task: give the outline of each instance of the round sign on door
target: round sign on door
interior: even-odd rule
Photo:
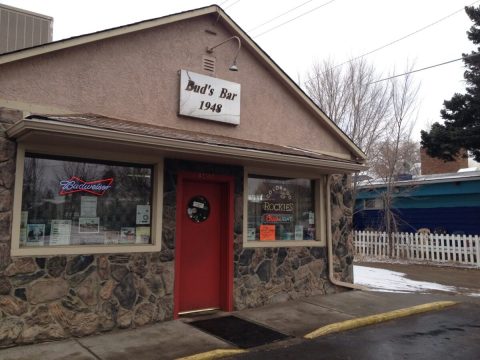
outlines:
[[[190,199],[187,206],[187,215],[193,222],[198,223],[202,222],[208,219],[210,212],[210,206],[208,200],[204,196],[198,195]]]

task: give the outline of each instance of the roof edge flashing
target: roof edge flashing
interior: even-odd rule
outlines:
[[[6,131],[8,137],[22,142],[26,134],[39,132],[57,134],[68,136],[79,136],[94,139],[106,139],[134,145],[151,146],[186,153],[191,152],[202,153],[206,155],[233,157],[238,159],[266,161],[293,166],[315,167],[336,170],[340,173],[345,172],[353,172],[365,170],[365,165],[341,160],[319,159],[304,157],[297,155],[284,154],[262,150],[241,148],[234,146],[214,144],[180,139],[176,139],[132,133],[115,130],[90,127],[90,126],[58,122],[45,117],[33,115],[10,126]]]

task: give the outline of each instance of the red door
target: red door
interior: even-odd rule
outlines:
[[[230,253],[229,228],[230,207],[229,202],[229,184],[213,179],[199,179],[179,176],[179,187],[177,207],[177,253],[176,276],[176,314],[191,311],[215,308],[229,310],[225,303],[229,296],[228,285],[230,281],[225,277],[228,273]]]

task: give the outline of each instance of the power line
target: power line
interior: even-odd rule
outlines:
[[[231,7],[238,3],[240,0],[238,0],[236,1],[231,4],[226,6],[225,9],[226,10]]]
[[[369,83],[368,85],[373,84],[380,82],[381,82],[395,78],[418,72],[437,67],[451,63],[465,59],[475,57],[480,55],[480,53],[470,54],[472,55],[463,56],[463,57],[451,60],[441,63],[414,70],[406,72],[401,74],[395,75]]]
[[[323,7],[337,0],[331,0],[327,2],[302,14],[289,20],[282,23],[259,34],[255,36],[252,37],[257,38],[265,34],[278,28],[279,27],[291,22],[305,15],[309,14],[314,11]]]
[[[421,28],[416,30],[415,31],[395,40],[381,46],[375,49],[354,58],[337,65],[336,65],[328,70],[331,70],[349,63],[362,58],[373,53],[381,50],[396,43],[401,41],[422,31],[443,21],[460,12],[464,10],[464,8],[462,8],[440,19]],[[471,6],[480,1],[478,0],[466,6]]]
[[[248,30],[248,32],[253,31],[275,20],[297,9],[313,1],[314,0],[309,0],[305,2],[275,17],[259,25],[258,25],[253,28]]]

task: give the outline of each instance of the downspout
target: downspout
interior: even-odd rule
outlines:
[[[329,280],[335,285],[344,287],[352,289],[363,290],[367,290],[369,289],[363,286],[345,282],[335,279],[334,275],[333,266],[333,245],[332,240],[331,207],[331,193],[330,191],[331,175],[327,175],[326,188],[326,214],[327,218],[326,224],[327,228],[326,237],[327,235],[328,265],[328,272]]]

